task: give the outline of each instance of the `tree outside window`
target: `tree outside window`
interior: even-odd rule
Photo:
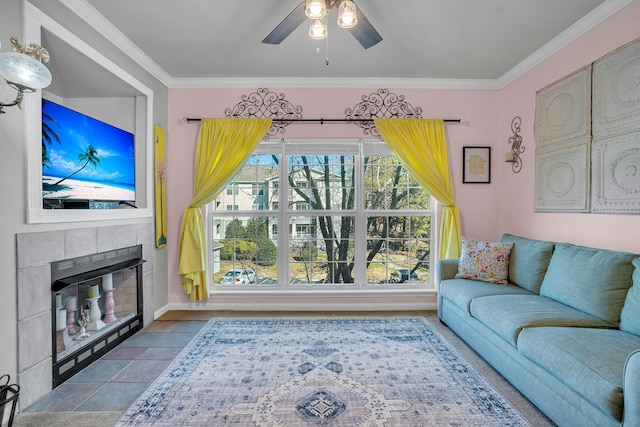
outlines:
[[[221,246],[219,265],[214,265],[214,283],[218,284],[221,276],[230,269],[247,268],[256,271],[258,280],[248,288],[259,286],[278,287],[284,291],[300,286],[348,286],[366,290],[372,287],[431,287],[431,234],[432,200],[429,194],[413,180],[397,158],[389,152],[384,143],[376,142],[374,153],[366,154],[353,142],[353,154],[344,154],[344,147],[340,147],[340,154],[331,154],[331,144],[317,145],[327,153],[309,154],[309,147],[304,147],[305,154],[296,154],[299,144],[286,144],[283,152],[254,154],[235,179],[248,183],[247,177],[253,177],[251,188],[259,190],[238,194],[235,199],[249,198],[245,201],[239,200],[240,212],[227,213],[210,206],[211,230],[218,230],[211,238],[212,246]],[[278,233],[278,222],[284,222],[290,233]],[[286,183],[286,192],[278,192],[281,183]],[[241,206],[260,206],[259,211]],[[279,271],[278,266],[287,266]]]

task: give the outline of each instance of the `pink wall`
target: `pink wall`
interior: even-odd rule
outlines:
[[[640,0],[636,0],[624,9],[501,90],[481,90],[389,89],[393,93],[405,95],[407,102],[423,109],[423,118],[463,118],[466,124],[447,125],[450,159],[457,203],[460,209],[463,235],[489,240],[498,239],[505,232],[541,239],[572,242],[585,245],[640,253],[640,216],[623,215],[534,213],[535,143],[533,133],[536,91],[640,36]],[[183,211],[191,200],[195,149],[199,125],[195,123],[184,123],[183,117],[223,117],[225,109],[237,105],[242,95],[254,92],[257,88],[242,89],[171,89],[169,93],[167,154],[168,164],[168,241],[169,303],[186,303],[189,299],[182,293],[177,266],[179,233]],[[360,100],[378,89],[306,88],[268,88],[278,93],[283,93],[291,103],[303,106],[304,118],[343,118],[345,109],[355,106]],[[462,146],[492,146],[491,184],[462,184]],[[335,124],[315,125],[291,125],[282,138],[363,138],[362,130],[354,125]],[[509,150],[510,124],[515,115],[522,117],[521,133],[525,149],[522,172],[515,175],[504,161],[505,152]]]
[[[510,124],[513,117],[519,115],[522,119],[522,135],[526,151],[523,155],[523,170],[518,174],[505,171],[500,178],[503,182],[500,209],[499,231],[555,241],[566,241],[585,245],[640,253],[640,215],[619,215],[552,213],[534,213],[535,145],[533,129],[535,113],[535,95],[536,91],[573,72],[640,36],[640,0],[637,0],[557,53],[500,91],[499,126],[499,138],[504,148],[508,147],[507,141],[510,136]]]
[[[495,148],[498,132],[498,92],[494,90],[436,90],[418,89],[410,90],[389,88],[392,93],[404,95],[406,100],[415,107],[421,107],[423,118],[463,118],[466,124],[447,124],[447,132],[456,198],[460,208],[463,234],[489,240],[497,235],[499,226],[497,211],[500,199],[499,174],[506,167],[503,161],[504,150]],[[184,209],[190,203],[193,192],[193,168],[196,144],[199,127],[197,123],[184,123],[183,117],[224,117],[224,109],[233,107],[240,101],[242,95],[254,92],[256,88],[243,89],[173,89],[169,91],[169,123],[167,137],[168,180],[167,185],[168,215],[169,303],[187,302],[188,298],[182,293],[177,267],[179,233]],[[364,89],[312,88],[268,88],[278,93],[284,93],[287,100],[303,107],[304,118],[344,118],[346,108],[351,108],[361,101],[361,97],[375,92],[378,88]],[[491,184],[462,184],[462,146],[494,146]],[[338,124],[306,124],[289,126],[281,137],[292,138],[357,138],[364,137],[361,129],[354,125]]]

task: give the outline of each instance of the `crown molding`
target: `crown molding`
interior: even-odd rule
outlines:
[[[315,88],[367,88],[376,87],[422,89],[498,89],[496,79],[443,79],[421,78],[370,78],[342,77],[338,79],[334,78],[294,78],[280,77],[250,78],[240,77],[236,78],[173,78],[169,88],[235,88],[258,87]]]
[[[246,77],[196,78],[178,78],[172,77],[92,6],[85,0],[59,0],[69,9],[94,28],[168,88],[234,88],[267,86],[272,87],[303,88],[345,88],[378,87],[421,89],[475,89],[494,90],[503,88],[564,47],[635,0],[607,0],[539,49],[497,79],[443,79],[421,78],[326,78]]]
[[[496,80],[497,88],[502,88],[509,84],[566,46],[634,1],[635,0],[607,0],[593,10],[539,49],[530,55]]]

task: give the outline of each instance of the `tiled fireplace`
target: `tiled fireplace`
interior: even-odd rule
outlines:
[[[18,380],[21,387],[20,406],[25,408],[104,353],[153,320],[153,224],[147,223],[17,234],[18,336]],[[57,334],[57,317],[64,314],[54,307],[75,299],[79,309],[75,316],[85,309],[90,313],[88,288],[95,285],[100,296],[95,312],[100,312],[105,320],[107,296],[116,297],[110,322],[88,331],[91,336],[85,343],[72,340],[77,334]],[[113,276],[114,292],[110,295],[105,292],[102,277],[105,273]],[[68,271],[71,275],[62,273],[70,263],[62,260],[74,260],[76,269]],[[115,263],[108,260],[116,256]],[[56,302],[56,292],[60,294]]]

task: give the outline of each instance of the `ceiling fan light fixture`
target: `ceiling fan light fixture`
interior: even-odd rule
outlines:
[[[357,25],[357,21],[356,6],[354,2],[350,0],[344,0],[339,4],[338,16],[338,20],[337,22],[339,27],[347,29],[355,27]]]
[[[305,9],[305,13],[308,18],[313,19],[317,19],[322,18],[327,15],[328,11],[327,9],[327,5],[325,0],[306,0]]]
[[[309,35],[312,39],[319,40],[326,38],[327,34],[327,26],[325,18],[319,18],[317,19],[312,19],[310,25]]]

